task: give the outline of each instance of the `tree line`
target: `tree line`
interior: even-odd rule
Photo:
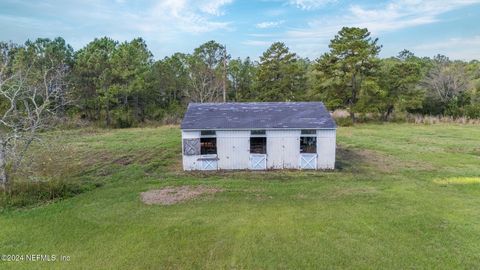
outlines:
[[[2,42],[0,47],[4,58],[8,58],[12,69],[23,69],[32,72],[48,66],[61,66],[64,73],[62,84],[65,93],[55,101],[59,114],[64,117],[79,118],[110,127],[130,127],[146,121],[157,121],[180,118],[189,102],[296,101],[322,100],[330,110],[343,109],[348,111],[353,122],[358,114],[371,113],[386,121],[395,113],[404,112],[433,115],[463,116],[480,119],[480,63],[477,59],[469,62],[449,59],[441,54],[432,58],[416,56],[406,49],[394,57],[379,58],[382,47],[377,39],[372,37],[367,29],[343,27],[331,40],[328,51],[315,60],[300,57],[281,42],[273,43],[262,55],[259,60],[232,58],[224,46],[213,40],[203,44],[190,53],[177,53],[156,61],[143,39],[137,38],[130,41],[119,42],[107,37],[95,39],[84,47],[76,51],[61,38],[28,41],[22,45]],[[0,97],[0,110],[8,110],[7,99]]]
[[[78,119],[106,127],[129,127],[150,121],[174,122],[181,118],[189,102],[298,101],[323,101],[330,110],[342,109],[348,111],[352,122],[360,115],[369,114],[388,122],[396,113],[413,113],[427,115],[443,115],[457,117],[480,118],[480,63],[477,59],[469,62],[450,59],[440,54],[432,58],[416,56],[406,49],[394,57],[380,58],[379,54],[382,48],[377,39],[372,37],[367,29],[343,27],[331,40],[328,51],[315,60],[300,57],[281,42],[275,42],[255,61],[249,58],[232,58],[224,46],[214,41],[206,42],[188,54],[177,53],[156,61],[143,39],[137,38],[130,41],[119,42],[107,37],[95,39],[84,47],[76,51],[60,37],[53,39],[42,38],[19,45],[11,42],[0,42],[0,189],[8,190],[11,177],[20,166],[30,145],[39,139],[38,133],[58,123],[59,119],[74,120]]]

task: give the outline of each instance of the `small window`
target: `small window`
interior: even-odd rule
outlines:
[[[251,135],[265,135],[266,133],[266,131],[264,130],[252,130],[251,133]]]
[[[200,141],[200,149],[201,155],[204,155],[217,154],[216,138],[201,138]]]
[[[317,142],[316,137],[300,137],[300,153],[317,153],[317,146],[316,142]]]
[[[251,137],[250,140],[250,153],[253,154],[266,154],[266,137]]]
[[[201,136],[215,136],[216,134],[217,133],[213,130],[204,130],[202,131],[201,132]]]
[[[316,130],[301,130],[301,134],[304,135],[316,135]]]
[[[191,139],[184,139],[183,141],[184,151],[184,155],[187,156],[200,155],[200,138],[195,138]]]

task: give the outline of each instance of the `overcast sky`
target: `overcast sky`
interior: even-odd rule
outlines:
[[[444,54],[454,59],[480,59],[480,0],[424,0],[359,1],[325,0],[260,0],[256,1],[238,0],[89,0],[68,1],[52,0],[0,0],[0,40],[20,43],[39,37],[62,37],[77,50],[96,37],[108,36],[120,41],[129,40],[135,37],[143,37],[157,60],[178,51],[188,53],[202,43],[212,39],[226,45],[233,58],[250,56],[256,59],[272,42],[283,41],[295,52],[301,56],[315,59],[328,49],[328,42],[342,26],[367,27],[383,46],[381,56],[391,56],[406,48],[421,56],[432,56],[438,53]]]

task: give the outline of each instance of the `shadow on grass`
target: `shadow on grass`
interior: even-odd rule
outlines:
[[[353,149],[351,149],[341,145],[338,145],[336,151],[336,156],[335,169],[341,171],[361,172],[364,164],[366,163],[364,155],[360,153],[360,151]]]
[[[343,172],[362,173],[369,171],[378,174],[390,174],[404,169],[427,170],[433,170],[434,168],[429,164],[425,162],[419,163],[407,160],[402,160],[393,155],[369,149],[362,149],[350,148],[340,145],[337,146],[336,165],[336,170]]]

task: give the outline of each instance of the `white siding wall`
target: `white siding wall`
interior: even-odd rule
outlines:
[[[317,160],[318,164],[318,169],[335,169],[336,140],[336,130],[317,130],[317,152],[318,156]]]
[[[266,130],[267,140],[267,169],[294,169],[299,167],[299,144],[300,130]]]
[[[218,169],[249,169],[250,145],[249,141],[250,135],[250,131],[216,131],[217,139],[217,152],[219,160],[218,163]]]
[[[267,169],[298,169],[300,156],[299,141],[301,134],[301,130],[266,130],[267,142]],[[217,143],[218,169],[248,169],[250,160],[249,147],[250,131],[216,131]],[[334,169],[335,163],[336,137],[336,130],[317,130],[317,163],[318,169]],[[201,162],[197,161],[200,156],[183,156],[183,164],[184,170],[201,170]],[[182,139],[200,138],[200,131],[182,131]]]

